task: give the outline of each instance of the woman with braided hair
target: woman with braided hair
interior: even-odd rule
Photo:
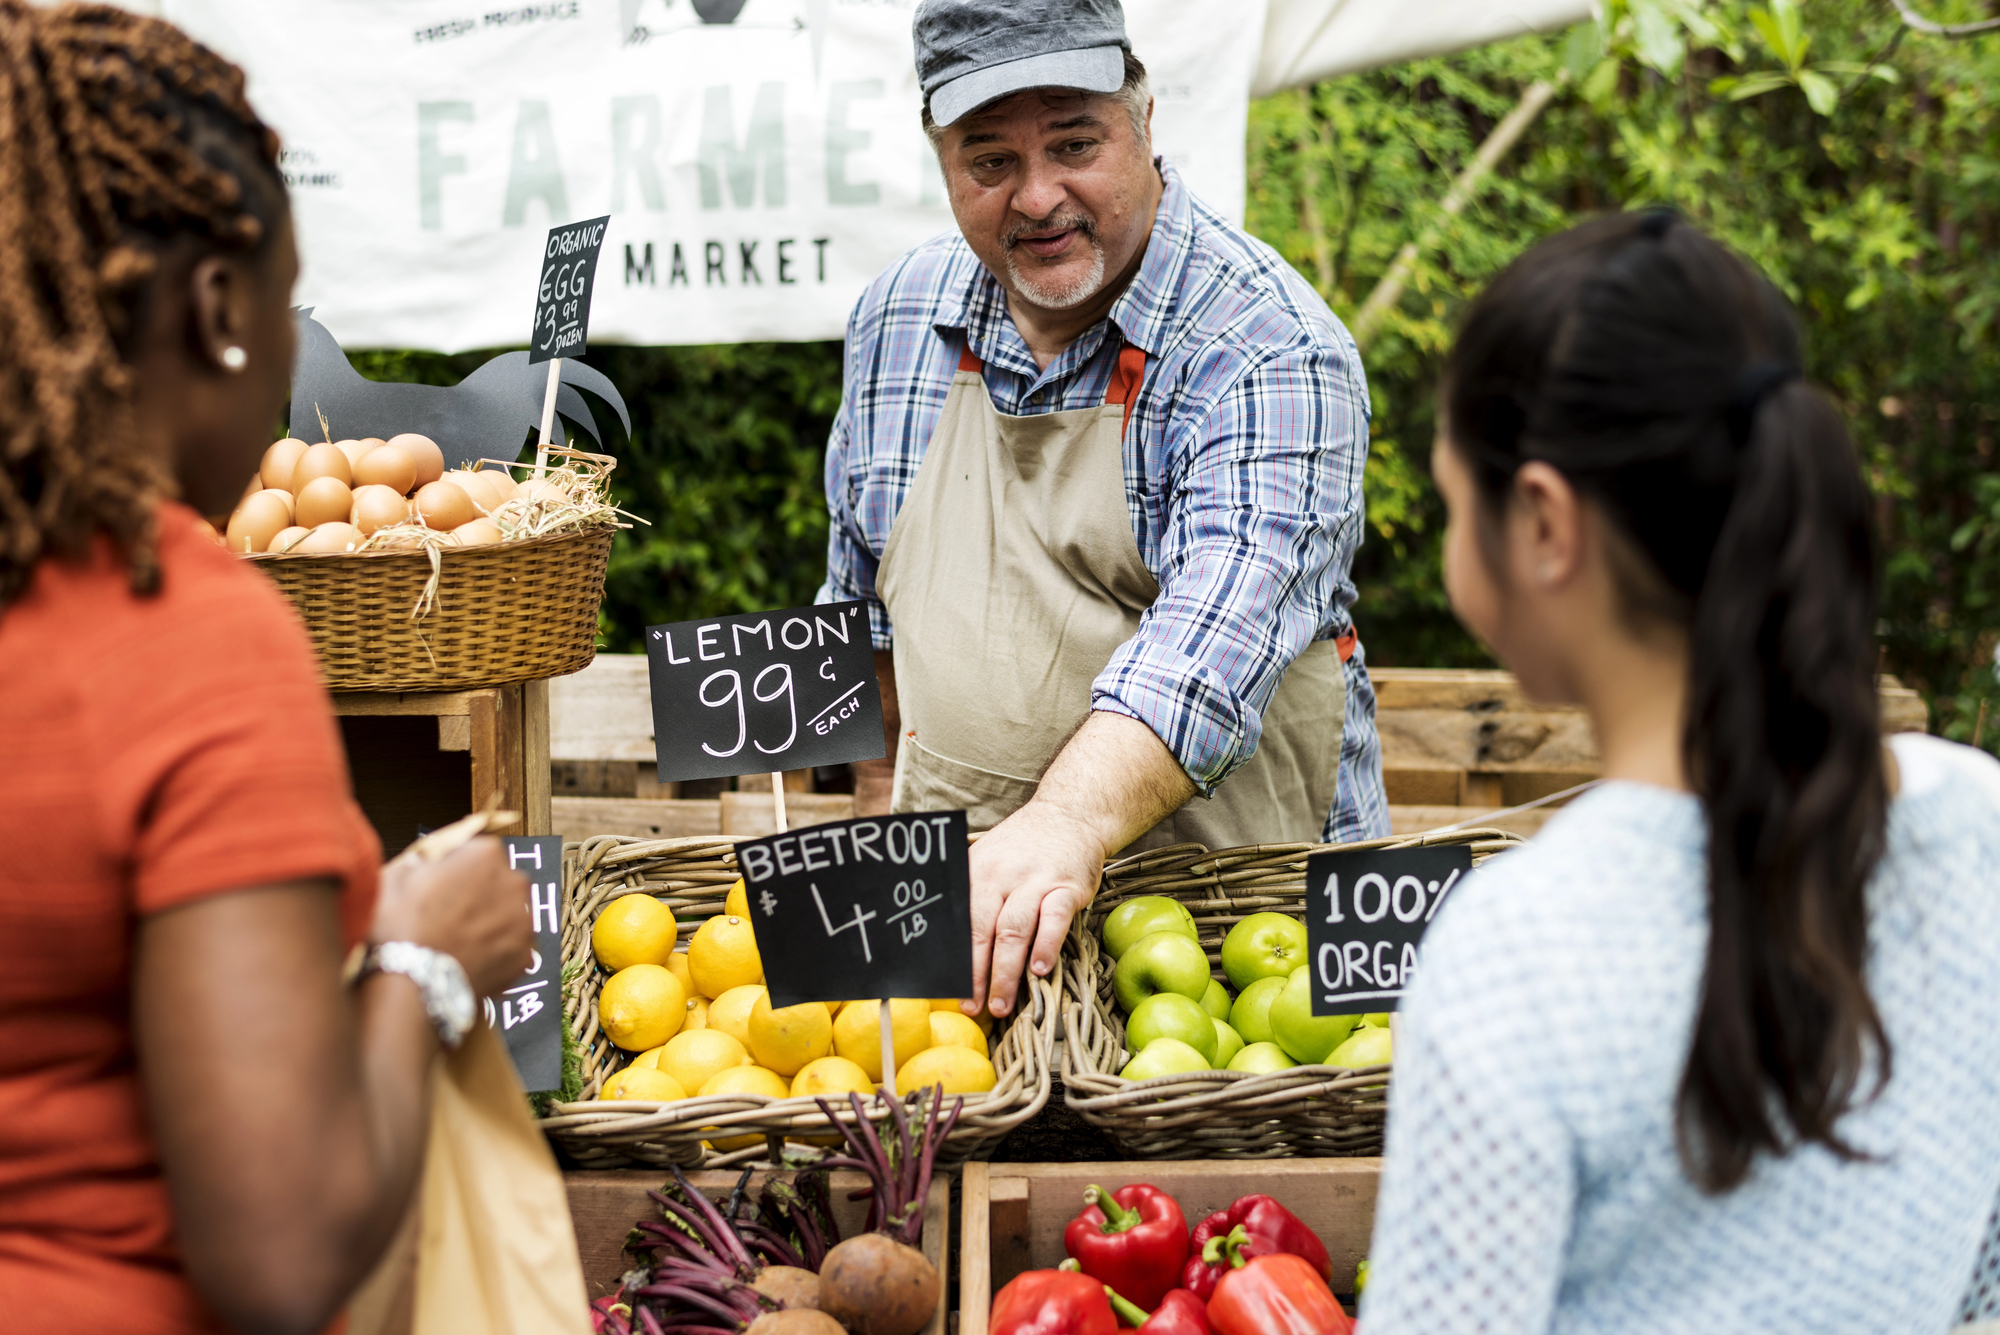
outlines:
[[[0,0],[0,1327],[10,1332],[310,1332],[323,1329],[386,1247],[411,1197],[423,1151],[430,1063],[470,1025],[479,995],[507,985],[529,959],[525,887],[487,839],[429,866],[379,865],[380,849],[351,798],[339,740],[304,631],[269,581],[222,550],[196,514],[225,512],[254,468],[284,401],[293,348],[288,296],[298,268],[274,136],[246,103],[242,73],[168,25],[97,4],[43,8]],[[347,946],[366,940],[375,966],[343,987]]]
[[[1557,814],[1530,845],[1486,864],[1455,892],[1428,932],[1419,976],[1405,1000],[1363,1324],[1369,1335],[1578,1332],[1593,1335],[1931,1335],[2000,1316],[2000,768],[1984,753],[1922,735],[1880,736],[1871,501],[1839,408],[1805,380],[1801,331],[1776,289],[1748,263],[1670,212],[1603,217],[1539,244],[1507,268],[1469,308],[1443,377],[1433,470],[1449,511],[1443,574],[1454,609],[1539,699],[1580,703],[1590,714],[1607,781]]]

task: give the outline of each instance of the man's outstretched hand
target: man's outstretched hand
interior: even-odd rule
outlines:
[[[996,1016],[1011,1015],[1018,1001],[1024,970],[1045,978],[1053,972],[1068,924],[1094,897],[1105,860],[1186,802],[1196,791],[1175,757],[1146,725],[1119,713],[1094,712],[1051,763],[1034,798],[973,845],[970,860],[974,991],[967,1003],[975,1015],[983,1006]]]

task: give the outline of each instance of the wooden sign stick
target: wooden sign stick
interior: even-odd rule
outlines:
[[[896,1087],[895,1057],[892,1026],[891,1000],[885,997],[880,1002],[880,1051],[883,1076],[882,1084],[884,1097],[894,1099]]]
[[[549,363],[549,371],[540,426],[540,432],[536,463],[538,473],[545,470],[547,465],[547,452],[551,443],[560,377],[561,358],[553,358]]]
[[[788,822],[785,793],[783,781],[783,772],[774,772],[770,775],[774,798],[776,833],[786,833],[788,829]]]

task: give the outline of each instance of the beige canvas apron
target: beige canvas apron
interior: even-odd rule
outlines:
[[[897,812],[965,808],[972,829],[990,828],[1030,799],[1045,768],[1090,712],[1091,685],[1160,592],[1137,548],[1126,509],[1121,437],[1144,372],[1144,351],[1126,347],[1103,407],[1010,417],[994,409],[977,359],[965,350],[926,454],[886,544],[876,583],[895,630],[894,661],[902,724],[892,803]],[[1343,654],[1333,641],[1314,642],[1289,668],[1265,713],[1260,749],[1208,799],[1196,797],[1132,845],[1139,849],[1192,840],[1217,848],[1267,842],[1318,841],[1334,798],[1344,719]]]

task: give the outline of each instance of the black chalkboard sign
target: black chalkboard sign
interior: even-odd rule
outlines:
[[[829,823],[738,845],[736,852],[745,882],[759,955],[784,965],[765,969],[772,1007],[860,998],[939,998],[968,996],[972,988],[968,839],[964,811],[894,815]]]
[[[856,601],[647,627],[646,638],[659,779],[663,782],[791,770],[883,757],[887,753],[866,608]]]
[[[1394,1011],[1416,974],[1419,941],[1450,890],[1471,868],[1470,849],[1460,845],[1404,849],[1321,853],[1308,858],[1306,917],[1314,982],[1312,1013],[1320,1016]]]
[[[536,939],[529,970],[497,996],[485,1000],[487,1022],[500,1031],[525,1089],[532,1092],[559,1090],[562,1076],[561,934],[563,901],[562,840],[559,836],[504,837],[503,841],[510,867],[528,877],[530,885],[529,907]]]
[[[530,363],[581,356],[586,349],[590,300],[594,287],[595,271],[609,220],[608,216],[552,228],[547,236],[537,294],[530,350]]]

